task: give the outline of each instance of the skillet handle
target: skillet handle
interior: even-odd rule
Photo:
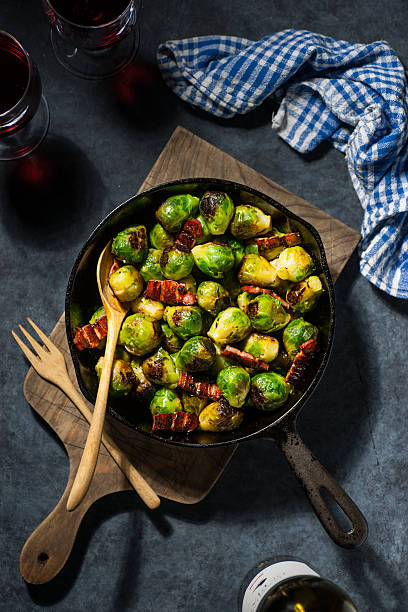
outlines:
[[[357,506],[342,488],[323,466],[318,461],[302,440],[296,429],[296,418],[285,421],[276,431],[269,430],[267,436],[272,438],[284,454],[286,459],[303,487],[316,514],[326,531],[335,543],[345,548],[354,548],[362,544],[366,539],[368,532],[367,522]],[[350,520],[352,527],[349,531],[344,531],[337,522],[326,503],[321,494],[321,489],[325,489],[332,498],[340,507]]]

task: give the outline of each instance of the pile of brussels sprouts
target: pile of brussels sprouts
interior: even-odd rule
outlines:
[[[317,337],[318,329],[305,318],[323,291],[319,276],[315,274],[315,265],[310,255],[302,246],[283,247],[260,251],[254,237],[284,235],[280,228],[272,226],[272,218],[254,205],[243,203],[235,206],[228,193],[206,192],[201,199],[187,194],[173,195],[161,204],[156,213],[157,222],[149,229],[140,224],[126,228],[113,238],[112,251],[121,266],[110,275],[109,283],[118,299],[130,303],[131,309],[124,321],[119,336],[110,386],[111,396],[118,398],[128,397],[138,410],[142,404],[149,407],[152,415],[179,411],[192,412],[198,416],[201,430],[224,431],[239,427],[247,411],[272,411],[284,405],[294,388],[285,381],[285,376],[302,343]],[[142,294],[148,280],[167,280],[182,282],[196,297],[195,305],[170,305],[149,298]],[[194,396],[178,388],[179,370],[187,371],[195,378],[217,384],[222,394],[219,400]],[[197,219],[201,226],[201,235],[191,249],[179,249],[175,243],[184,223],[190,219]],[[268,372],[245,366],[221,353],[226,345],[231,345],[248,353],[269,366]],[[275,294],[242,291],[242,286],[272,289]],[[103,315],[103,308],[93,315],[93,321]],[[95,369],[100,374],[102,356]]]

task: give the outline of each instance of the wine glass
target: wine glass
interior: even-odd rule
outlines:
[[[10,34],[0,29],[0,78],[1,84],[0,107],[0,160],[13,160],[29,154],[41,143],[47,132],[49,124],[49,113],[46,101],[42,94],[41,82],[37,67],[27,52],[17,40]]]
[[[134,58],[137,52],[139,43],[139,33],[135,26],[139,18],[140,0],[42,0],[43,6],[51,26],[51,42],[58,61],[68,70],[78,76],[89,79],[101,79],[112,76],[125,68]]]

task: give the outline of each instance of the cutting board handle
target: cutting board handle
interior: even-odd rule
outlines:
[[[296,417],[290,416],[281,422],[280,426],[269,430],[266,437],[272,438],[284,454],[287,461],[302,485],[316,514],[326,531],[335,543],[345,548],[355,548],[364,542],[368,533],[367,523],[364,516],[354,502],[331,475],[316,458],[302,440],[296,428]],[[343,529],[334,516],[322,495],[322,491],[337,504],[348,518],[352,527],[347,531]]]
[[[26,541],[20,556],[20,572],[26,582],[32,584],[44,584],[53,579],[63,568],[72,550],[78,530],[84,515],[89,507],[85,500],[75,511],[67,512],[66,503],[72,483],[71,478],[66,489],[58,504],[54,509],[42,522]]]

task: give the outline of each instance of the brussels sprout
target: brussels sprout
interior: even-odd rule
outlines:
[[[234,205],[231,199],[226,193],[218,192],[206,192],[202,198],[199,205],[201,214],[204,219],[212,235],[220,235],[225,233],[234,214]]]
[[[165,278],[177,281],[189,275],[194,265],[194,260],[190,251],[181,250],[181,248],[177,246],[167,247],[162,253],[160,261],[160,266],[162,273]]]
[[[170,389],[166,388],[160,388],[155,394],[150,404],[150,411],[153,416],[157,414],[164,413],[174,413],[182,410],[182,405],[180,400],[176,392]]]
[[[208,398],[200,398],[196,396],[191,396],[186,392],[182,390],[181,399],[183,407],[183,411],[189,413],[194,413],[198,416],[204,408],[209,402]]]
[[[255,357],[267,363],[268,363],[276,359],[279,349],[279,343],[277,339],[271,336],[256,333],[252,333],[247,339],[243,348],[243,350],[249,353]]]
[[[199,335],[204,331],[204,325],[203,312],[198,306],[166,306],[164,314],[164,318],[174,333],[185,340],[191,337]]]
[[[249,318],[241,309],[234,307],[230,307],[219,313],[212,324],[210,329],[208,332],[208,336],[217,343],[221,344],[234,343],[244,339],[249,333],[251,328],[251,324]]]
[[[274,372],[266,372],[253,376],[251,382],[251,396],[254,403],[257,408],[263,410],[268,411],[277,409],[287,401],[290,390],[290,386],[285,381],[284,377]]]
[[[248,316],[251,321],[252,326],[255,330],[268,333],[281,329],[287,325],[291,317],[284,309],[279,299],[275,298],[268,294],[260,294],[256,295],[245,292],[238,297],[238,305]]]
[[[115,256],[126,264],[130,264],[138,267],[144,260],[148,250],[148,243],[146,227],[142,225],[137,225],[125,229],[117,234],[112,243],[112,252]]]
[[[179,195],[171,196],[162,204],[156,212],[156,217],[158,221],[164,228],[167,232],[174,233],[179,232],[187,219],[195,216],[198,211],[199,202],[199,198],[186,194],[181,194]]]
[[[284,375],[285,377],[291,365],[291,361],[286,351],[283,347],[280,347],[278,354],[273,363],[273,370],[278,373]]]
[[[303,280],[312,273],[315,268],[313,261],[309,254],[300,246],[294,246],[283,250],[277,259],[277,273],[280,278],[284,280],[288,280],[294,282],[298,282]]]
[[[234,216],[230,228],[231,233],[237,238],[242,239],[247,239],[252,238],[260,234],[264,234],[271,230],[271,217],[258,208],[250,205],[242,205],[236,207]]]
[[[147,379],[143,372],[142,366],[142,362],[140,358],[133,358],[130,364],[135,375],[136,381],[131,393],[132,398],[143,403],[150,402],[156,390],[152,383]]]
[[[253,240],[251,240],[247,242],[245,248],[245,254],[254,254],[259,255],[259,249],[257,243]]]
[[[132,265],[124,265],[111,274],[108,280],[109,284],[117,299],[122,302],[126,302],[134,300],[139,296],[143,288],[143,279],[139,271]]]
[[[116,398],[123,398],[130,392],[135,382],[135,376],[132,367],[127,361],[120,359],[114,359],[112,369],[109,390],[109,396]],[[104,358],[102,355],[96,364],[95,368],[98,378],[100,378],[102,370]]]
[[[260,251],[257,244],[255,240],[251,240],[246,244],[245,251],[246,254],[255,254],[260,255],[269,261],[273,260],[278,257],[281,252],[285,249],[285,246],[280,246],[269,249],[267,249]],[[279,235],[280,233],[275,231],[275,228],[273,231],[274,234]]]
[[[202,336],[195,336],[186,341],[185,343],[178,353],[176,360],[176,367],[182,370],[192,372],[209,370],[207,369],[215,362],[216,352],[213,342],[209,338]]]
[[[277,272],[276,270],[267,259],[259,255],[253,254],[246,254],[242,261],[241,267],[238,273],[238,280],[243,285],[251,284],[263,287],[275,287],[279,286],[281,279],[277,276]]]
[[[149,249],[146,259],[142,266],[140,268],[140,273],[146,283],[150,280],[165,280],[161,270],[160,265],[160,261],[162,254],[162,250],[153,249]]]
[[[194,294],[196,294],[197,287],[195,278],[194,278],[192,274],[190,274],[179,280],[179,283],[183,284],[186,286],[187,290]]]
[[[247,371],[242,366],[229,366],[220,371],[217,377],[217,384],[225,398],[232,407],[238,408],[242,407],[249,392],[250,388],[250,377]]]
[[[141,313],[137,313],[126,317],[122,325],[119,335],[119,343],[125,346],[126,350],[134,355],[141,356],[152,351],[160,344],[161,338],[161,332],[160,323],[149,316]]]
[[[229,431],[239,427],[242,422],[244,414],[243,412],[233,409],[223,397],[218,401],[207,405],[201,412],[199,416],[200,429],[207,431],[212,431],[216,432],[225,431]]]
[[[165,307],[163,303],[159,301],[151,299],[144,296],[142,296],[137,299],[131,302],[131,308],[133,312],[137,313],[141,313],[145,314],[149,316],[153,319],[158,320],[162,319]]]
[[[230,303],[230,298],[227,290],[220,284],[214,281],[204,281],[199,286],[197,292],[197,299],[199,306],[214,316],[227,307]]]
[[[228,244],[233,252],[234,256],[234,267],[237,268],[239,267],[245,254],[245,245],[239,240],[233,237],[228,238]]]
[[[318,328],[300,317],[291,321],[284,331],[282,338],[284,346],[292,362],[300,349],[300,346],[309,339],[316,339],[318,334]]]
[[[143,372],[148,379],[155,384],[167,386],[172,389],[177,387],[178,377],[178,373],[172,358],[166,350],[160,347],[156,353],[144,361],[142,365]]]
[[[115,349],[114,355],[114,359],[118,359],[128,362],[126,363],[130,363],[132,359],[132,355],[126,351],[124,347],[120,345],[117,345]]]
[[[90,324],[94,324],[95,323],[100,319],[105,316],[107,315],[103,306],[100,306],[93,314],[90,320],[89,321]]]
[[[169,353],[176,353],[181,347],[183,343],[182,339],[175,334],[166,322],[162,322],[161,327],[163,335],[163,342],[165,349],[169,351]]]
[[[163,251],[167,247],[172,246],[175,240],[174,236],[168,233],[160,223],[156,223],[152,228],[149,234],[150,243],[154,249]]]
[[[231,248],[224,244],[220,244],[212,242],[208,242],[203,244],[195,246],[191,251],[193,255],[196,266],[205,274],[214,278],[219,279],[223,278],[224,273],[234,267],[234,255]]]
[[[222,284],[228,292],[232,299],[236,299],[241,291],[241,286],[237,279],[235,272],[231,270],[225,274],[222,280]]]
[[[198,215],[197,218],[201,225],[201,236],[196,240],[196,244],[201,244],[211,240],[212,235],[204,218],[202,215]]]
[[[313,309],[316,304],[318,299],[323,292],[322,284],[318,276],[310,276],[309,278],[296,284],[289,288],[286,294],[286,299],[290,304],[293,310],[300,313],[304,313]]]

